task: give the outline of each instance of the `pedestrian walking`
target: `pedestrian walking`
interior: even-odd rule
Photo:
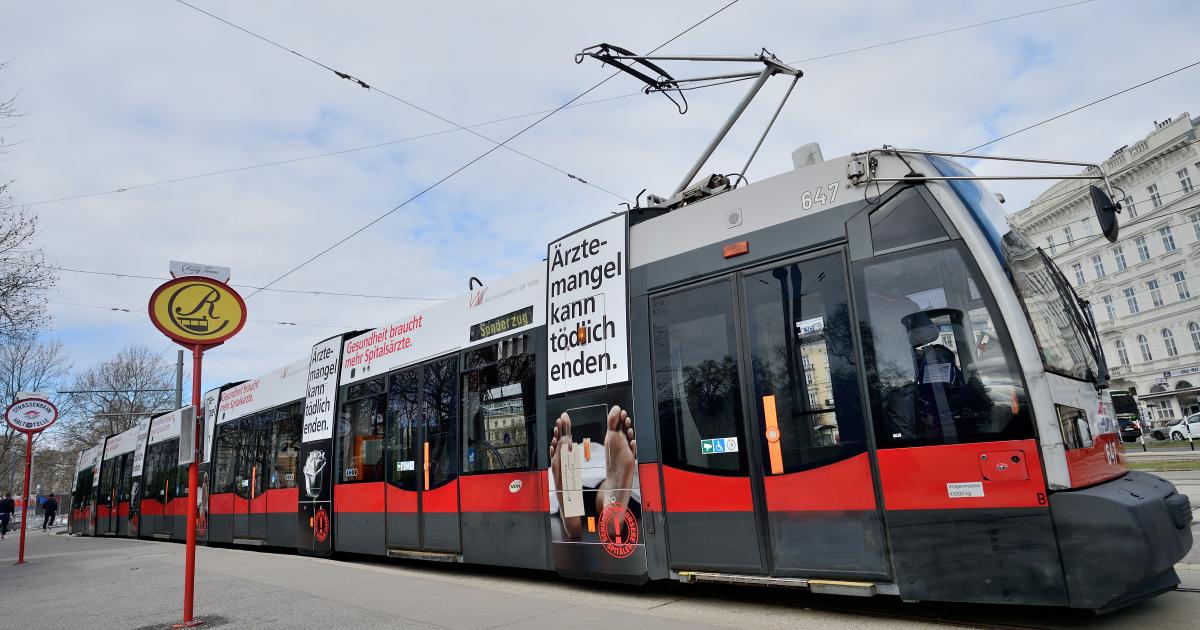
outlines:
[[[0,540],[3,540],[7,534],[9,522],[15,510],[15,503],[10,492],[6,492],[0,502]]]
[[[48,531],[48,527],[53,526],[58,508],[58,502],[54,493],[51,493],[42,505],[44,515],[42,527],[42,531]]]

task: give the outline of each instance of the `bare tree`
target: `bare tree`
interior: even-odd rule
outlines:
[[[41,444],[37,444],[32,464],[31,477],[31,494],[43,494],[56,493],[60,498],[60,505],[69,504],[70,500],[61,498],[69,495],[74,479],[79,452],[64,448],[57,448]]]
[[[58,389],[69,374],[71,366],[60,341],[44,342],[27,336],[0,341],[0,395],[5,405],[14,400],[17,392],[48,391]],[[19,479],[22,475],[25,441],[24,435],[12,429],[5,422],[0,439],[0,478],[12,489],[14,479]],[[52,400],[64,411],[69,410],[69,400],[52,396]],[[37,439],[41,439],[43,434],[38,434]]]
[[[132,427],[143,417],[174,408],[174,369],[161,356],[146,346],[136,345],[124,349],[115,356],[78,375],[70,388],[70,410],[65,416],[60,432],[65,446],[76,449],[85,448],[94,444],[104,437],[122,432]]]
[[[14,209],[9,187],[12,182],[0,174],[0,339],[27,335],[45,326],[48,322],[45,293],[55,285],[56,278],[52,270],[46,267],[43,250],[32,246],[38,232],[37,216]],[[0,101],[0,121],[20,116],[15,104],[15,97]],[[0,135],[0,155],[6,154],[9,146],[4,137]],[[6,128],[0,123],[0,133]],[[0,63],[0,71],[7,65]]]

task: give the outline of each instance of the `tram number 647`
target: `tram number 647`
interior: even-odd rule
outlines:
[[[812,208],[815,203],[821,205],[828,205],[833,203],[839,188],[839,182],[834,182],[818,188],[814,191],[806,191],[801,194],[801,202],[803,209],[807,210]]]

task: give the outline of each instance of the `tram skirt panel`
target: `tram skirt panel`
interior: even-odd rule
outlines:
[[[382,555],[386,555],[385,538],[384,482],[360,482],[348,484],[339,484],[334,486],[334,500],[335,522],[334,532],[335,542],[334,548],[336,552]]]
[[[527,472],[461,476],[461,499],[462,549],[464,561],[468,563],[547,570],[553,569],[550,559],[548,543],[550,536],[546,515],[549,510],[544,470]]]
[[[266,544],[270,546],[292,548],[296,547],[297,532],[298,488],[292,488],[267,490],[266,532]]]
[[[902,599],[919,600],[1066,606],[1068,598],[1035,441],[1021,441],[892,449],[878,452],[894,570]],[[981,452],[1020,452],[1025,459],[1026,479],[984,480],[980,466]]]

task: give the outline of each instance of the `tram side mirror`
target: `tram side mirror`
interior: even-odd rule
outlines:
[[[1099,187],[1091,184],[1090,189],[1091,198],[1102,234],[1111,242],[1115,242],[1118,237],[1118,229],[1117,214],[1120,210],[1120,206],[1115,202]]]

